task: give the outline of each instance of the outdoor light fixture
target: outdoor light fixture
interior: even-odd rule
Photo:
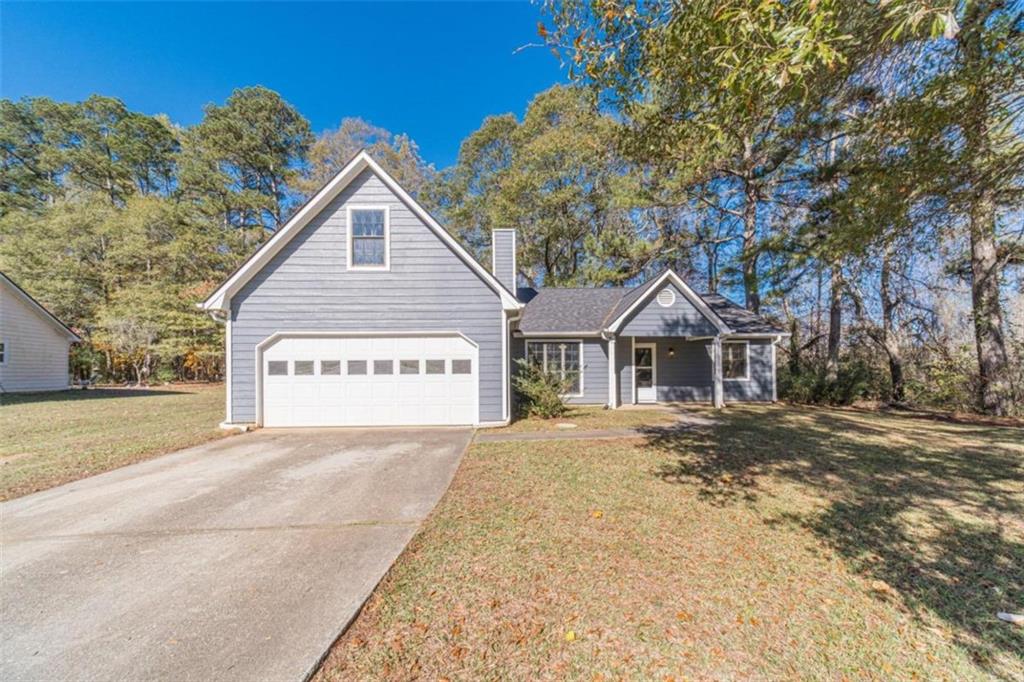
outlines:
[[[674,357],[675,353],[674,349],[673,347],[669,347],[668,350],[668,356],[670,357]]]

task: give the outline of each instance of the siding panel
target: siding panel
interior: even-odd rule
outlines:
[[[498,230],[493,233],[492,255],[494,270],[492,274],[512,293],[516,293],[516,280],[514,252],[516,239],[514,231],[508,230]]]
[[[367,169],[347,187],[231,299],[232,346],[230,350],[232,419],[237,423],[256,420],[255,368],[255,346],[276,331],[394,332],[399,331],[460,331],[479,345],[480,419],[485,422],[502,420],[502,308],[499,296],[420,220],[380,179]],[[390,208],[390,272],[348,271],[346,266],[347,204],[387,204]]]
[[[8,290],[7,282],[0,282],[0,338],[5,344],[5,362],[0,365],[0,392],[39,391],[63,390],[69,388],[69,351],[70,343],[66,335],[58,331],[51,322],[42,318],[35,308],[26,303],[17,295]]]
[[[653,293],[646,303],[629,318],[619,332],[623,336],[711,336],[716,334],[718,329],[700,313],[675,285],[670,284],[666,287],[675,293],[675,302],[671,306],[663,307],[656,300],[657,292]]]

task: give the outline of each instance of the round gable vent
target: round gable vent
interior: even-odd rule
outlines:
[[[675,303],[676,299],[674,291],[670,288],[666,288],[659,292],[656,298],[658,304],[664,307],[670,307]]]

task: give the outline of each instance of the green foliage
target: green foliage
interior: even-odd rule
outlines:
[[[438,197],[451,229],[480,252],[486,251],[493,228],[516,228],[519,244],[518,267],[532,282],[550,285],[618,283],[638,273],[657,244],[647,244],[630,218],[633,177],[616,147],[620,127],[611,116],[600,113],[592,97],[582,89],[557,86],[535,96],[521,122],[510,114],[490,118],[462,144],[457,164],[448,174]]]
[[[517,359],[513,383],[517,398],[517,408],[522,416],[532,416],[547,419],[563,416],[567,412],[568,408],[562,396],[570,391],[570,379],[564,379],[551,373],[544,372],[542,368],[523,359]]]

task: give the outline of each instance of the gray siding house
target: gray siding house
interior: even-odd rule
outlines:
[[[272,238],[200,305],[226,324],[227,396],[225,425],[257,424],[262,426],[499,425],[511,420],[513,359],[524,357],[572,380],[571,403],[619,406],[623,404],[683,400],[709,401],[719,406],[729,400],[773,400],[775,396],[775,344],[783,332],[722,297],[696,294],[670,270],[636,288],[517,289],[516,231],[494,230],[490,270],[481,265],[365,152],[361,152],[305,204]]]

